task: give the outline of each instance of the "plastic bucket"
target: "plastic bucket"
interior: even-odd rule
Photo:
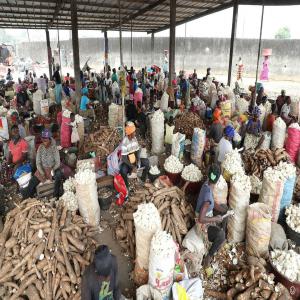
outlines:
[[[173,184],[174,185],[178,185],[180,183],[181,177],[181,172],[179,173],[172,173],[165,171],[166,175],[168,176],[170,180]]]
[[[291,282],[287,277],[280,273],[272,263],[273,262],[270,262],[272,273],[274,273],[276,282],[279,282],[285,286],[288,290],[292,299],[295,300],[299,300],[300,298],[300,282]]]
[[[199,194],[201,187],[201,182],[189,182],[182,178],[181,177],[181,182],[180,186],[185,187],[185,193],[194,195]]]
[[[300,233],[299,233],[295,231],[291,228],[290,228],[288,224],[286,224],[286,232],[288,239],[289,239],[295,242],[296,244],[296,246],[300,246]]]

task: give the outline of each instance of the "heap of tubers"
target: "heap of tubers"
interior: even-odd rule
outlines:
[[[96,156],[105,157],[109,155],[119,144],[121,140],[121,137],[118,131],[118,129],[112,129],[108,127],[101,127],[100,130],[88,135],[87,139],[85,141],[84,148],[84,152],[86,153],[94,151],[96,154]]]
[[[175,120],[175,133],[179,132],[186,135],[186,139],[188,139],[192,140],[194,129],[195,128],[205,128],[204,124],[200,117],[196,114],[192,112],[187,112],[178,116]]]
[[[264,171],[268,168],[277,166],[280,162],[284,162],[288,161],[288,156],[284,149],[276,149],[275,151],[269,150],[271,149],[265,150],[261,149],[255,152],[252,150],[248,150],[243,153],[242,157],[244,164],[245,170],[247,175],[254,175],[260,179],[262,180]]]
[[[80,289],[81,277],[86,267],[93,259],[96,243],[92,237],[96,232],[97,228],[92,228],[84,223],[82,217],[71,212],[60,204],[56,207],[52,204],[43,202],[35,199],[27,199],[7,214],[4,230],[0,233],[0,285],[5,287],[4,294],[0,295],[1,299],[6,300],[14,300],[23,295],[27,295],[29,299],[37,300],[42,299],[80,299]]]
[[[121,214],[118,225],[115,230],[116,238],[125,252],[128,252],[131,257],[135,258],[135,232],[133,220],[133,214],[137,209],[138,205],[144,202],[152,202],[158,210],[160,214],[162,229],[163,230],[171,234],[175,242],[181,245],[184,236],[193,225],[194,216],[194,212],[190,204],[186,202],[183,192],[179,188],[175,187],[159,189],[150,184],[145,184],[145,188],[141,190],[137,190],[127,203],[123,207],[124,210]]]
[[[267,273],[265,269],[266,263],[262,258],[258,258],[251,256],[247,256],[247,265],[238,265],[236,269],[231,271],[228,276],[229,280],[229,289],[225,292],[220,292],[213,290],[205,290],[205,294],[219,300],[234,300],[232,299],[241,300],[259,299],[280,300],[291,300],[289,292],[281,283],[275,284],[274,280],[275,276],[271,273]]]

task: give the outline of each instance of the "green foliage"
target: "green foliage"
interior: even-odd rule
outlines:
[[[291,33],[289,28],[287,27],[282,27],[281,29],[280,27],[275,36],[275,39],[290,39],[291,37]]]

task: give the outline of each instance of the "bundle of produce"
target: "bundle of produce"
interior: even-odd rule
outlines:
[[[244,146],[245,150],[254,149],[256,149],[261,138],[261,136],[257,136],[252,134],[246,133],[245,139],[244,142]]]
[[[180,245],[181,245],[183,237],[192,226],[194,219],[194,212],[192,206],[186,202],[183,192],[179,188],[175,187],[158,189],[150,184],[146,184],[144,189],[138,190],[130,197],[130,201],[126,203],[123,207],[115,233],[116,237],[124,251],[129,253],[129,254],[133,259],[135,256],[135,231],[133,221],[133,214],[137,209],[138,205],[144,202],[149,202],[153,203],[160,213],[161,222],[163,230],[171,234],[174,240]]]
[[[67,179],[63,184],[64,193],[60,199],[67,208],[71,211],[77,211],[79,207],[78,206],[78,201],[76,196],[76,192],[75,179],[72,177],[71,177]]]
[[[238,265],[234,270],[230,271],[228,275],[229,289],[225,292],[218,292],[214,290],[205,290],[206,295],[219,300],[232,300],[265,299],[276,300],[278,299],[291,300],[288,290],[280,283],[276,284],[274,280],[275,278],[274,274],[268,273],[265,269],[266,264],[265,260],[250,256],[247,259],[247,266],[243,265]]]
[[[180,173],[183,169],[184,166],[183,165],[178,158],[172,155],[165,160],[164,167],[165,171],[170,172],[168,173],[176,174]]]
[[[286,124],[283,120],[283,119],[279,117],[279,118],[276,119],[273,125],[272,134],[272,149],[279,149],[284,147],[285,138],[286,130]]]
[[[269,167],[273,167],[277,165],[281,162],[285,162],[288,161],[288,156],[284,149],[281,149],[277,149],[274,151],[267,149],[268,150],[261,149],[255,152],[252,150],[248,150],[243,153],[242,157],[245,169],[246,175],[254,175],[262,180],[264,171]]]
[[[286,222],[288,226],[296,232],[300,233],[300,206],[294,205],[290,205],[292,206],[287,207],[285,212],[286,216]],[[300,281],[299,279],[298,281]]]
[[[81,277],[85,268],[93,259],[96,244],[92,237],[98,230],[86,225],[81,217],[67,210],[67,208],[60,205],[56,207],[52,203],[47,203],[34,199],[30,199],[24,201],[17,207],[8,213],[5,222],[4,229],[0,235],[0,284],[4,289],[3,299],[19,299],[20,296],[27,295],[29,299],[80,299],[80,287]]]
[[[297,253],[293,250],[275,250],[271,252],[271,260],[273,264],[280,273],[288,278],[290,281],[295,282],[300,282],[300,254]]]
[[[181,176],[185,181],[194,182],[200,182],[203,177],[203,176],[201,172],[198,167],[193,164],[191,164],[185,167],[184,168]]]
[[[234,215],[228,219],[228,237],[229,241],[237,243],[244,241],[245,235],[247,214],[247,210],[249,205],[250,199],[251,183],[249,177],[242,173],[237,173],[231,178],[230,185],[229,204],[230,208],[234,211]]]
[[[203,122],[200,117],[196,114],[192,112],[188,112],[182,114],[175,119],[175,132],[179,132],[183,134],[185,134],[186,138],[192,140],[194,129],[195,128],[200,128],[204,129],[205,127]]]
[[[164,149],[164,116],[163,111],[159,110],[155,112],[151,118],[150,122],[151,126],[152,147],[151,153],[155,154],[159,154],[163,153]]]
[[[86,153],[91,152],[95,152],[96,156],[105,157],[111,153],[118,146],[121,141],[121,136],[117,128],[101,127],[101,129],[100,130],[88,135],[88,136],[85,141],[84,146],[84,152]]]
[[[265,203],[265,204],[269,206],[272,216],[272,220],[273,222],[277,222],[279,215],[280,211],[281,199],[283,195],[284,183],[284,181],[281,172],[270,167],[264,172],[261,192],[259,198],[259,202]]]
[[[223,169],[224,169],[226,174],[223,174],[224,177],[231,176],[237,173],[243,173],[244,171],[243,167],[242,162],[241,156],[237,149],[235,149],[225,155],[225,159],[222,164]],[[224,178],[227,180],[230,178]]]

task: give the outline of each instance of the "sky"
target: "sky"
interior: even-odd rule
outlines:
[[[176,36],[181,37],[185,37],[185,28],[187,37],[230,37],[232,22],[232,13],[233,9],[231,8],[196,20],[180,26],[176,27]],[[272,39],[280,27],[288,27],[291,32],[291,38],[296,39],[300,39],[300,28],[299,24],[300,9],[300,5],[295,6],[283,6],[277,7],[273,6],[265,8],[264,26],[263,33],[263,38],[268,39]],[[246,6],[240,5],[239,10],[237,36],[239,38],[259,38],[260,23],[261,17],[261,6]],[[45,35],[43,31],[39,30],[25,30],[7,29],[6,32],[16,37],[18,41],[41,41],[45,40]],[[99,31],[79,31],[79,38],[90,37],[103,37],[103,33]],[[70,31],[60,31],[60,40],[69,39],[71,36]],[[57,30],[50,30],[50,39],[54,41],[57,40]],[[167,30],[155,34],[161,37],[169,35],[169,31]],[[118,32],[108,32],[108,37],[118,37]],[[133,33],[133,36],[147,36],[147,33]],[[130,36],[130,32],[124,32],[123,37]]]

